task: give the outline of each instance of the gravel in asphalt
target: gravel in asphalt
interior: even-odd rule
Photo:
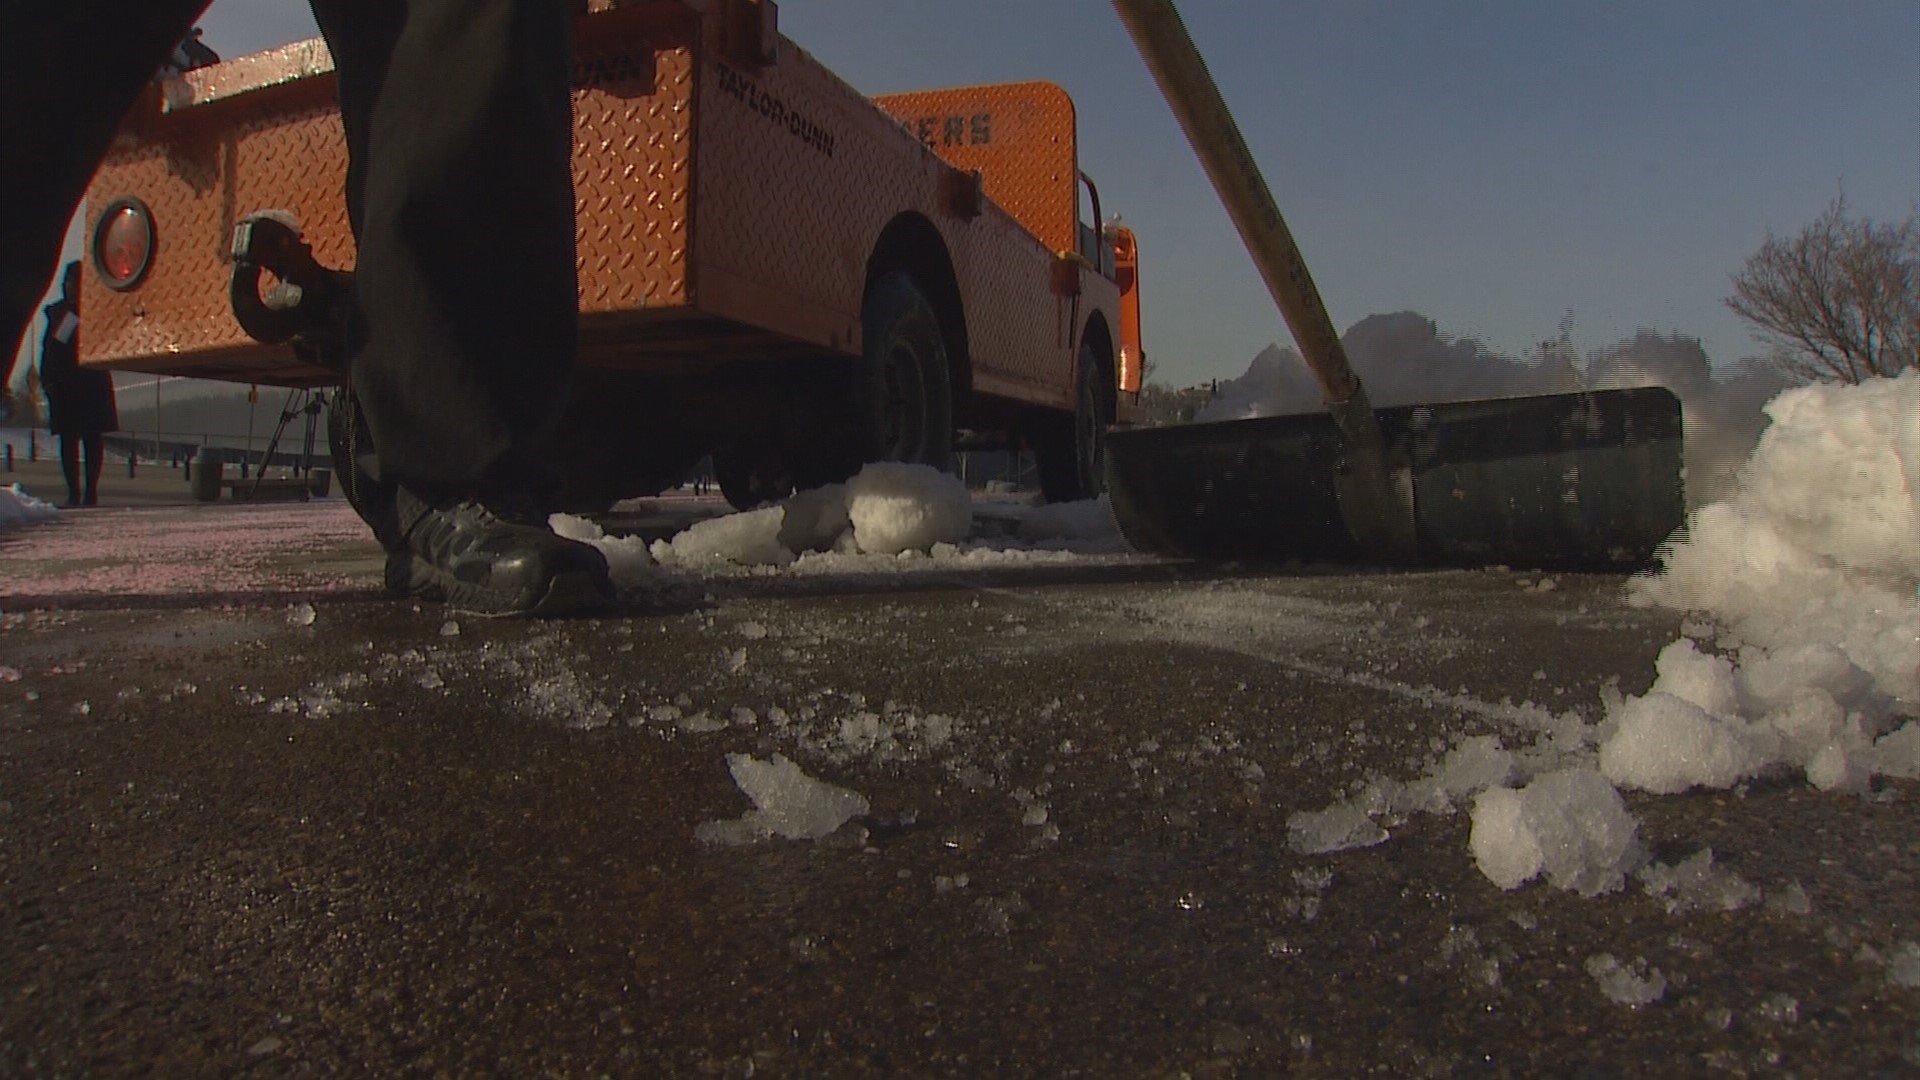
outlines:
[[[1528,742],[1527,715],[1599,716],[1603,692],[1642,692],[1682,617],[1625,605],[1619,576],[1206,569],[1144,560],[825,577],[743,576],[687,581],[630,595],[615,616],[555,623],[485,622],[377,596],[377,553],[323,501],[297,509],[237,506],[93,512],[138,581],[200,558],[232,572],[170,586],[96,585],[51,524],[0,533],[0,1073],[18,1075],[410,1073],[538,1075],[1910,1075],[1920,1068],[1920,844],[1911,782],[1840,796],[1777,777],[1723,792],[1627,797],[1652,858],[1671,865],[1711,848],[1720,891],[1651,894],[1640,880],[1591,900],[1540,883],[1502,892],[1474,868],[1460,811],[1387,818],[1385,843],[1319,856],[1290,848],[1288,821],[1380,778],[1411,779],[1462,736]],[[778,755],[868,800],[869,811],[824,839],[703,844],[695,831],[751,809],[727,770],[727,754]],[[1637,1007],[1616,999],[1656,984],[1659,995]]]

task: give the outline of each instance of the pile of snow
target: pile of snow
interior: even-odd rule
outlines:
[[[1875,775],[1920,778],[1920,646],[1920,374],[1851,386],[1812,386],[1787,391],[1766,407],[1774,422],[1740,473],[1737,492],[1696,512],[1664,552],[1664,571],[1633,584],[1638,601],[1705,613],[1723,630],[1709,652],[1687,637],[1667,645],[1656,662],[1657,680],[1645,695],[1613,698],[1597,731],[1599,771],[1537,806],[1529,794],[1554,777],[1542,777],[1521,789],[1489,789],[1474,804],[1472,848],[1480,868],[1495,883],[1510,889],[1543,871],[1558,884],[1618,883],[1624,850],[1617,842],[1625,813],[1615,786],[1668,795],[1698,788],[1723,789],[1764,774],[1795,770],[1821,790],[1864,791]],[[1755,898],[1745,883],[1712,877],[1709,852],[1704,859],[1646,873],[1649,892],[1715,892],[1723,906],[1741,906]]]
[[[1654,685],[1637,697],[1603,691],[1604,719],[1591,724],[1573,715],[1505,716],[1535,743],[1510,751],[1492,734],[1463,740],[1414,782],[1374,779],[1355,797],[1289,818],[1290,843],[1299,852],[1324,853],[1383,842],[1391,819],[1418,812],[1447,812],[1471,800],[1470,852],[1485,877],[1507,890],[1537,879],[1586,895],[1618,890],[1633,876],[1673,909],[1746,907],[1760,899],[1759,889],[1714,866],[1708,851],[1672,867],[1649,863],[1621,791],[1675,794],[1697,789],[1725,789],[1758,777],[1800,776],[1821,791],[1865,792],[1877,777],[1920,779],[1920,466],[1920,373],[1853,386],[1814,386],[1787,391],[1766,407],[1773,420],[1728,498],[1696,510],[1663,552],[1664,570],[1629,585],[1631,602],[1669,606],[1706,616],[1658,655]],[[1610,965],[1595,977],[1631,999],[1636,980]],[[1805,909],[1804,893],[1777,898],[1787,911]]]
[[[972,524],[972,500],[963,482],[952,475],[925,465],[884,462],[869,464],[844,485],[831,485],[797,494],[781,504],[700,522],[672,538],[652,544],[651,555],[660,565],[697,567],[703,564],[726,563],[743,566],[786,566],[810,551],[893,556],[906,552],[930,552],[937,544],[955,545],[967,538]]]
[[[609,537],[589,519],[555,514],[549,523],[561,535],[595,545],[606,554],[617,585],[633,586],[658,567],[698,573],[736,568],[813,570],[888,569],[922,559],[976,566],[1047,553],[1105,554],[1129,551],[1105,498],[1041,506],[990,503],[993,518],[1015,518],[1014,536],[976,536],[973,496],[956,476],[923,465],[873,462],[847,482],[800,492],[779,504],[700,521],[668,539],[645,543],[636,539]]]
[[[697,827],[696,836],[707,844],[744,845],[772,838],[820,840],[834,833],[850,820],[869,811],[866,797],[806,775],[799,766],[776,752],[765,762],[746,754],[727,754],[728,767],[738,787],[754,803],[754,809],[737,819],[706,822]]]
[[[1761,899],[1761,890],[1730,870],[1715,866],[1712,848],[1704,848],[1675,866],[1651,863],[1640,874],[1644,890],[1650,896],[1662,898],[1670,914],[1698,910],[1732,912],[1753,905]],[[1790,908],[1808,904],[1803,890],[1795,902],[1790,900],[1782,906]]]
[[[14,525],[49,519],[59,512],[53,504],[37,498],[26,492],[17,483],[0,490],[0,530]]]
[[[1646,696],[1618,703],[1610,712],[1617,729],[1602,749],[1602,767],[1616,783],[1664,793],[1700,787],[1722,788],[1775,767],[1799,769],[1821,789],[1860,790],[1876,775],[1920,776],[1920,733],[1899,723],[1920,709],[1920,414],[1920,373],[1853,386],[1817,385],[1787,391],[1766,407],[1774,421],[1741,473],[1740,491],[1691,515],[1686,529],[1663,552],[1664,571],[1635,583],[1638,601],[1709,613],[1722,628],[1720,655],[1705,655],[1691,641],[1674,642],[1661,655],[1656,683]]]

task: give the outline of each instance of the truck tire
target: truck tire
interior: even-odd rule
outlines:
[[[937,313],[908,274],[897,271],[878,276],[870,285],[863,306],[864,349],[855,378],[855,419],[861,462],[894,461],[924,464],[945,471],[952,464],[953,404],[946,343]]]
[[[328,399],[328,438],[334,469],[344,495],[357,513],[367,523],[384,546],[393,547],[399,542],[399,519],[394,485],[374,479],[362,464],[363,457],[371,458],[371,441],[356,400],[344,386],[332,392]]]
[[[723,496],[735,510],[744,511],[776,503],[793,494],[794,484],[777,458],[751,447],[733,446],[713,454],[715,480]]]
[[[1066,502],[1095,498],[1104,491],[1106,431],[1113,421],[1114,403],[1110,390],[1112,379],[1108,362],[1088,344],[1083,344],[1078,357],[1076,383],[1076,407],[1072,416],[1049,416],[1040,423],[1033,442],[1043,497],[1049,502]]]

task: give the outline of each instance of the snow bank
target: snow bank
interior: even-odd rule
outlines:
[[[1690,516],[1686,529],[1663,551],[1664,572],[1639,582],[1636,593],[1643,602],[1713,613],[1745,642],[1770,652],[1810,645],[1830,645],[1871,676],[1881,694],[1910,704],[1920,703],[1920,605],[1916,604],[1920,557],[1920,373],[1875,380],[1856,386],[1818,385],[1788,390],[1766,407],[1773,423],[1742,472],[1739,492]]]
[[[1723,788],[1775,766],[1799,770],[1822,790],[1860,790],[1877,774],[1909,776],[1920,762],[1920,735],[1900,726],[1920,705],[1920,373],[1849,386],[1819,385],[1788,390],[1766,407],[1774,421],[1740,475],[1740,488],[1728,500],[1700,509],[1663,552],[1664,571],[1634,583],[1636,601],[1708,613],[1725,628],[1722,657],[1705,655],[1690,641],[1675,642],[1660,655],[1658,680],[1646,696],[1620,701],[1610,712],[1615,731],[1602,748],[1602,770],[1617,783],[1665,794],[1697,787]]]
[[[0,529],[50,518],[59,512],[54,505],[28,494],[17,483],[0,490]]]
[[[1413,812],[1445,812],[1471,798],[1470,852],[1483,875],[1505,890],[1539,879],[1586,896],[1616,890],[1633,874],[1671,910],[1738,910],[1759,902],[1761,891],[1699,853],[1676,866],[1649,864],[1621,790],[1667,795],[1699,788],[1726,789],[1757,776],[1799,776],[1824,791],[1865,792],[1877,776],[1920,779],[1920,475],[1920,373],[1855,386],[1814,386],[1784,392],[1766,408],[1774,420],[1726,499],[1700,508],[1663,551],[1664,570],[1629,584],[1630,602],[1675,607],[1707,616],[1658,655],[1654,685],[1638,697],[1603,691],[1604,720],[1522,724],[1537,734],[1536,745],[1512,753],[1491,735],[1463,740],[1412,782],[1375,779],[1351,799],[1289,818],[1290,844],[1303,853],[1326,853],[1383,842],[1392,817]],[[1659,999],[1664,982],[1606,956],[1588,967],[1610,999],[1637,1006]],[[1782,911],[1807,911],[1805,892],[1792,885],[1775,898]]]

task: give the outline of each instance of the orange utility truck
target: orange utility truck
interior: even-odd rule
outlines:
[[[1048,498],[1081,498],[1099,489],[1106,428],[1133,417],[1143,375],[1135,237],[1102,216],[1097,191],[1078,165],[1074,102],[1045,81],[864,97],[779,33],[772,0],[601,0],[576,19],[575,143],[581,353],[561,447],[570,510],[663,491],[710,454],[725,494],[743,507],[849,475],[867,460],[906,460],[946,467],[955,448],[1030,448]],[[317,39],[217,64],[158,85],[129,118],[87,195],[84,363],[114,369],[292,387],[340,384],[337,283],[355,260],[343,195],[347,164],[329,53]],[[338,468],[350,423],[337,395],[332,424]],[[473,220],[473,230],[512,230],[513,220]]]

